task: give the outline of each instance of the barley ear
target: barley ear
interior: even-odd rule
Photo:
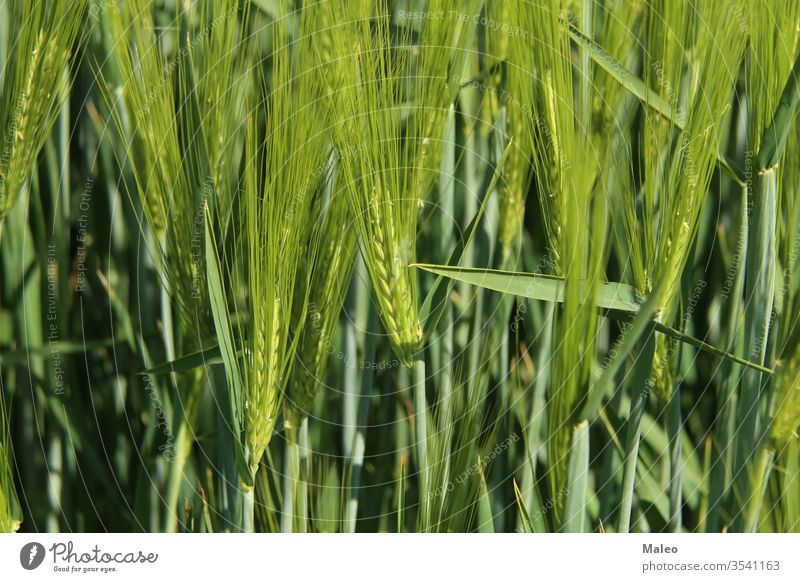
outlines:
[[[8,35],[7,59],[3,66],[2,76],[3,82],[0,97],[0,127],[2,147],[0,158],[0,223],[8,215],[33,169],[37,158],[67,96],[70,85],[68,68],[74,48],[80,50],[85,39],[80,37],[88,5],[86,0],[77,0],[70,2],[50,2],[46,0],[11,0],[8,6],[10,21],[19,25],[15,32]]]

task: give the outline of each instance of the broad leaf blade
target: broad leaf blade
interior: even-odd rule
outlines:
[[[562,303],[564,299],[565,280],[547,275],[462,267],[451,267],[444,265],[417,264],[416,267],[438,275],[499,292],[537,300]],[[641,317],[642,306],[638,292],[630,285],[614,282],[602,282],[597,285],[595,301],[596,306],[606,310],[609,317],[637,324],[633,329],[636,339],[643,330],[645,325],[655,314],[655,304],[648,307],[648,316]],[[772,375],[772,370],[720,349],[658,322],[653,322],[657,331],[724,359]],[[628,354],[634,345],[628,343],[630,332],[623,339],[623,347],[627,350],[624,355]],[[607,368],[603,376],[609,373]]]
[[[417,264],[418,268],[458,281],[499,292],[542,301],[563,302],[565,282],[563,278],[531,273],[522,273],[489,269],[458,267],[439,265]],[[603,282],[598,284],[595,299],[597,307],[630,313],[636,313],[640,309],[636,289],[623,283]]]

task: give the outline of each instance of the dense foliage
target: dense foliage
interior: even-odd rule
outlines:
[[[800,135],[798,131],[800,2],[778,0],[0,0],[0,531],[388,531],[393,532],[800,531],[800,311]]]

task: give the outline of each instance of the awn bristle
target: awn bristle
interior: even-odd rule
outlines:
[[[176,111],[176,92],[189,91],[188,77],[206,77],[207,71],[188,72],[195,62],[191,59],[169,62],[159,49],[157,32],[152,11],[152,0],[130,0],[122,4],[112,4],[108,11],[109,23],[116,40],[112,48],[120,70],[125,113],[121,112],[112,89],[105,85],[105,97],[118,133],[134,143],[129,161],[146,222],[156,237],[149,251],[164,284],[177,309],[178,350],[187,353],[200,349],[202,338],[208,335],[213,327],[207,305],[208,298],[202,240],[198,232],[198,218],[207,206],[216,207],[215,196],[224,196],[225,188],[214,179],[219,161],[206,159],[213,151],[205,151],[205,142],[200,139],[190,140],[188,151],[182,145],[182,137],[196,131]],[[237,128],[221,126],[210,112],[220,109],[214,99],[204,94],[205,100],[198,103],[201,135],[213,133],[217,139],[226,140]],[[193,48],[196,53],[205,54],[217,33],[212,32]],[[214,67],[213,58],[198,61],[199,66]],[[235,45],[217,49],[233,55]]]
[[[67,77],[70,58],[77,45],[87,9],[87,0],[77,0],[73,2],[49,2],[45,0],[12,0],[10,4],[10,21],[20,25],[18,34],[9,34],[8,58],[4,66],[2,94],[0,98],[0,128],[2,132],[3,154],[0,158],[0,222],[4,219],[14,205],[20,192],[32,171],[50,130],[58,115],[69,86]]]
[[[628,237],[644,241],[643,247],[632,246],[633,260],[642,267],[634,269],[636,287],[647,294],[662,280],[656,314],[662,322],[671,323],[684,269],[691,268],[688,262],[720,148],[721,123],[729,106],[738,75],[738,64],[747,44],[730,12],[736,9],[731,3],[721,11],[704,2],[693,6],[661,0],[648,6],[648,37],[652,50],[646,57],[645,79],[673,109],[673,118],[668,120],[648,109],[646,115],[652,117],[644,125],[645,160],[659,160],[644,165],[643,210],[639,211],[632,206],[626,216],[626,228],[630,231]],[[656,395],[663,404],[669,400],[674,384],[674,357],[668,340],[661,336],[657,339],[652,384]],[[680,113],[685,106],[678,91],[689,72],[684,70],[682,51],[689,39],[693,39],[695,52],[699,55],[696,74],[692,75],[686,102],[690,105],[687,115]],[[694,19],[696,9],[702,18]]]
[[[316,17],[317,11],[310,6],[302,12],[297,42],[290,38],[288,17],[273,22],[275,46],[270,87],[263,102],[266,119],[266,136],[259,134],[259,114],[250,115],[246,133],[245,200],[242,219],[246,226],[241,243],[247,260],[243,270],[243,287],[247,289],[251,326],[238,322],[240,349],[245,355],[244,378],[245,440],[251,473],[255,474],[260,460],[271,439],[285,396],[286,385],[305,318],[311,275],[307,266],[316,262],[319,249],[314,236],[313,200],[329,156],[329,145],[325,130],[327,120],[317,84],[317,63],[313,42],[322,21]]]
[[[388,332],[394,351],[406,366],[410,366],[422,345],[423,334],[417,306],[416,273],[410,266],[414,261],[418,213],[437,175],[447,110],[452,97],[453,79],[457,72],[454,59],[443,47],[454,46],[459,42],[460,28],[443,19],[432,18],[425,21],[418,46],[409,52],[410,30],[404,29],[400,34],[399,47],[394,47],[386,0],[376,3],[360,0],[345,2],[338,0],[329,3],[341,16],[334,32],[338,53],[334,60],[341,86],[330,96],[331,108],[338,112],[341,120],[334,128],[335,141],[343,152],[358,152],[343,156],[342,168],[353,211],[360,246],[375,293],[379,313]],[[435,0],[428,9],[447,15],[455,14],[458,3],[454,0]],[[398,114],[404,101],[419,103],[404,123]],[[405,86],[408,75],[414,80],[408,94]]]
[[[355,234],[348,224],[349,217],[346,192],[334,194],[328,201],[328,209],[321,230],[319,256],[312,274],[308,299],[309,313],[303,327],[286,399],[286,410],[291,424],[298,425],[298,421],[309,414],[315,397],[324,381],[324,372],[331,351],[334,331],[342,306],[341,299],[351,276],[355,246]],[[325,198],[319,195],[314,214],[322,216]]]
[[[527,120],[526,142],[533,164],[544,224],[550,246],[556,258],[552,267],[555,274],[565,276],[565,301],[556,314],[555,327],[563,331],[563,345],[575,347],[559,350],[551,361],[552,379],[550,388],[548,454],[551,461],[550,488],[555,500],[556,522],[562,519],[564,503],[556,494],[565,488],[572,437],[572,426],[591,384],[591,359],[582,355],[595,349],[597,317],[592,307],[595,281],[603,277],[601,265],[606,225],[604,197],[595,194],[596,160],[592,155],[591,134],[575,120],[580,94],[574,85],[568,33],[560,21],[560,0],[531,3],[519,0],[513,4],[519,25],[530,34],[517,36],[512,43],[511,61],[516,69],[527,73],[512,76],[512,85],[520,100],[532,114]]]
[[[499,190],[499,231],[498,236],[503,259],[509,257],[513,247],[517,242],[523,226],[529,182],[528,180],[530,163],[525,147],[526,112],[519,102],[513,101],[499,108],[500,99],[494,95],[485,101],[493,108],[501,110],[495,114],[497,124],[502,127],[509,141],[515,142],[503,166]],[[499,66],[509,58],[509,36],[501,25],[487,32],[487,52],[492,55],[493,66]],[[487,5],[487,13],[490,20],[512,26],[513,6],[511,2],[495,2]],[[503,83],[513,90],[515,85],[522,86],[528,81],[514,78],[522,74],[518,68],[506,64],[495,76],[498,84]]]

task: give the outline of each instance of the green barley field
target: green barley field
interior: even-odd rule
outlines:
[[[800,532],[800,145],[800,2],[788,0],[0,0],[0,532]]]

